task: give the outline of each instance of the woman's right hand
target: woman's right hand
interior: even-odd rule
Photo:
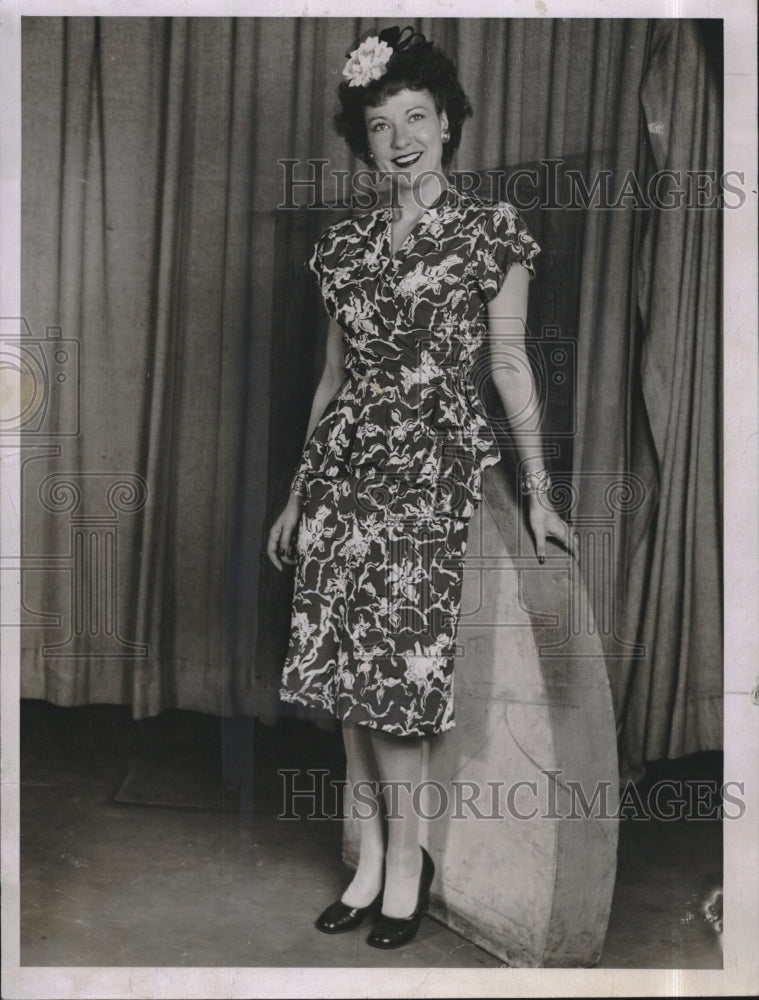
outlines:
[[[301,499],[299,495],[292,493],[285,508],[274,523],[270,531],[267,549],[267,554],[278,570],[283,570],[283,563],[290,565],[295,565],[296,561],[294,550],[297,528],[301,512]]]

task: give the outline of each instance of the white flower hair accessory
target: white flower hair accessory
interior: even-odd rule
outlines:
[[[367,85],[373,80],[381,78],[386,72],[388,63],[393,54],[393,48],[377,36],[370,36],[362,42],[356,49],[349,53],[348,60],[342,72],[343,76],[351,87],[362,87]]]
[[[343,70],[343,76],[351,87],[363,87],[385,75],[390,58],[395,54],[411,46],[416,50],[421,51],[432,47],[432,43],[410,25],[402,29],[395,25],[382,30],[377,34],[368,33],[359,43],[355,49],[347,54],[348,61]]]

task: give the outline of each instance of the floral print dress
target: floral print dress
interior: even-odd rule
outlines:
[[[346,380],[321,417],[305,447],[294,481],[305,495],[299,527],[291,633],[280,693],[282,700],[325,710],[343,720],[400,735],[433,735],[454,726],[453,667],[469,519],[481,497],[481,469],[500,460],[499,449],[473,380],[473,367],[487,332],[485,303],[496,295],[512,262],[520,262],[534,276],[533,258],[540,250],[515,209],[504,201],[491,206],[450,186],[393,255],[389,207],[335,223],[318,238],[309,266],[319,281],[326,309],[344,330]]]

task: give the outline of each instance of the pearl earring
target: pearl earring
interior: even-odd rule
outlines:
[[[447,143],[450,139],[450,130],[446,128],[442,130],[441,137],[443,144]]]

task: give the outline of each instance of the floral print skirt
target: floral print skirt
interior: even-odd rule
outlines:
[[[312,477],[302,511],[297,538],[297,561],[290,641],[279,694],[282,700],[328,711],[339,719],[400,735],[431,735],[453,727],[453,668],[469,517],[436,513],[432,489],[402,478],[354,472],[344,478]]]

